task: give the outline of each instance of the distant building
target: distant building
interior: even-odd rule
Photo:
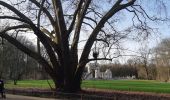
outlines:
[[[112,79],[112,73],[110,69],[107,69],[104,74],[104,78],[108,79]]]
[[[96,64],[96,67],[95,64],[90,64],[86,66],[87,68],[86,79],[112,79],[112,73],[110,69],[108,69],[104,72],[100,72],[100,68],[99,64]]]

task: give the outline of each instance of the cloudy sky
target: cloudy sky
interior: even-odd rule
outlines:
[[[152,48],[152,47],[156,46],[157,42],[158,44],[162,38],[165,38],[170,37],[170,22],[161,22],[157,23],[153,22],[149,21],[151,22],[148,22],[150,25],[151,26],[158,29],[158,33],[161,33],[159,34],[155,33],[150,36],[146,41],[139,42],[129,41],[130,40],[122,42],[122,46],[126,49],[130,50],[129,51],[125,51],[125,54],[130,54],[135,53],[130,51],[136,51],[142,46],[146,46],[146,44],[148,48]],[[169,15],[170,9],[170,0],[159,0],[162,1],[166,4],[166,9],[163,8],[159,2],[155,5],[155,2],[153,2],[157,0],[138,0],[136,1],[142,3],[143,6],[148,14],[151,15],[159,16],[164,17],[166,15],[169,19],[170,17],[170,13]],[[127,27],[132,25],[132,23],[131,19],[132,15],[126,12],[119,14],[122,19],[123,20],[115,24],[117,28],[121,30],[121,29],[125,29]],[[35,36],[30,36],[30,33],[27,37],[33,41],[36,41]],[[104,7],[103,9],[107,9],[108,7],[109,6],[105,5],[103,6],[104,5],[101,3],[102,5],[100,5]],[[98,0],[101,2],[103,2],[105,1],[103,0]],[[86,34],[81,37],[87,37]],[[9,3],[9,0],[1,0],[4,1],[8,1]],[[160,9],[155,9],[153,8],[157,8],[160,7]],[[84,38],[80,38],[83,40],[84,40]],[[10,1],[14,1],[16,0],[12,0]],[[21,0],[17,0],[15,1],[19,1]],[[167,13],[164,13],[165,12]]]

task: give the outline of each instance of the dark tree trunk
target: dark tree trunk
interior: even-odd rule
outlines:
[[[17,79],[14,79],[13,81],[15,86],[16,84],[17,86]]]
[[[70,75],[68,76],[64,76],[64,74],[60,73],[59,75],[55,75],[51,76],[53,81],[55,85],[56,91],[65,92],[71,93],[81,91],[81,86],[82,78],[81,77],[82,73],[80,71],[76,71],[78,72],[76,73],[72,76],[70,76],[71,74],[67,74],[65,75]],[[71,69],[71,66],[68,66],[70,67],[66,67],[69,68]]]
[[[71,93],[76,92],[81,90],[81,83],[80,85],[81,81],[82,80],[75,80],[65,81],[64,83],[62,82],[57,81],[53,79],[55,85],[56,91],[65,92]]]
[[[55,86],[55,89],[58,91],[63,91],[64,85],[64,77],[61,75],[63,75],[61,70],[60,73],[59,71],[57,75],[56,73],[54,74],[50,74]]]

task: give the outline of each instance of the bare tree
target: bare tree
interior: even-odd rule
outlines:
[[[15,0],[9,0],[7,1],[0,1],[1,13],[0,19],[8,24],[3,29],[0,33],[0,36],[8,41],[37,61],[41,64],[49,75],[50,75],[54,82],[57,90],[62,90],[71,92],[81,90],[81,85],[82,77],[85,66],[89,61],[100,60],[110,60],[115,57],[115,53],[109,51],[115,49],[116,51],[119,47],[120,40],[132,37],[131,36],[130,33],[137,33],[141,38],[143,34],[146,37],[154,30],[146,24],[148,20],[153,21],[158,21],[162,18],[148,15],[142,5],[143,1],[137,0],[108,0],[108,3],[104,0]],[[26,34],[30,32],[34,33],[37,37],[40,42],[45,49],[49,59],[45,59],[41,54],[30,49],[21,43],[16,39],[16,35],[20,33],[25,33]],[[121,15],[123,11],[126,13],[132,14],[132,21],[133,25],[121,31],[116,28],[116,24],[123,18],[117,16]],[[91,56],[93,52],[97,54],[99,53],[99,55],[94,58]],[[80,53],[79,51],[80,47],[82,47]],[[100,55],[101,50],[103,54]]]
[[[8,42],[4,40],[3,40],[1,45],[0,56],[1,54],[0,59],[1,59],[0,62],[1,67],[0,68],[2,68],[1,73],[2,77],[5,79],[9,79],[13,80],[15,85],[16,85],[18,80],[22,79],[23,76],[27,74],[28,75],[31,71],[35,71],[32,69],[34,69],[38,66],[35,65],[36,62],[32,59],[31,58],[26,56],[23,52],[19,50],[11,44]],[[28,42],[26,38],[22,36],[18,36],[19,40],[20,41],[28,47],[33,50],[34,50],[35,46],[34,48],[33,44],[27,44]],[[2,47],[3,45],[3,49]]]
[[[156,47],[155,49],[154,47],[155,54],[155,58],[158,65],[159,63],[158,67],[159,65],[164,66],[169,66],[170,64],[169,59],[170,61],[170,46],[169,42],[170,44],[170,39],[168,38],[166,38],[162,40],[161,41]]]
[[[169,80],[170,74],[170,46],[169,42],[170,44],[170,39],[168,38],[164,38],[166,39],[162,39],[160,43],[154,48],[154,57],[153,59],[157,67],[158,76],[158,80],[159,79],[163,80],[167,82]],[[163,70],[164,68],[164,72]]]
[[[140,55],[139,58],[140,56],[139,60],[141,65],[145,70],[147,79],[150,79],[149,74],[149,67],[148,69],[150,62],[151,56],[152,54],[151,49],[147,49],[147,47],[143,48],[142,47],[139,51]]]

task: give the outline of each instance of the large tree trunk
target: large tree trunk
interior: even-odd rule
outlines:
[[[46,72],[49,74],[53,81],[55,86],[56,91],[65,92],[69,92],[73,93],[71,92],[76,92],[81,90],[81,81],[82,83],[81,76],[82,74],[79,70],[79,73],[71,74],[73,75],[69,74],[64,74],[64,72],[62,71],[57,72],[52,73]],[[70,68],[70,72],[72,68],[71,66],[66,67],[68,68],[67,72],[68,72]],[[67,75],[69,76],[64,76]]]
[[[81,74],[77,75],[77,73],[74,73],[70,74],[66,74],[69,76],[65,76],[65,80],[66,80],[64,83],[64,92],[77,92],[81,90],[81,80],[82,82],[81,78]],[[73,66],[74,67],[69,66],[70,68],[70,72],[73,67],[76,68]],[[73,72],[75,72],[74,70]],[[70,76],[71,75],[73,76]]]
[[[65,78],[63,80],[65,81],[63,82],[64,81],[60,82],[60,80],[56,81],[54,81],[55,83],[56,89],[63,92],[72,92],[70,93],[75,92],[81,91],[82,76],[83,72],[84,71],[78,71],[74,74],[73,75],[72,77],[71,74],[66,74],[70,76],[63,76],[65,77],[61,76],[59,76]],[[69,68],[71,69],[71,66],[66,67]],[[61,86],[58,86],[59,85]]]
[[[81,80],[72,79],[72,81],[70,78],[70,81],[64,81],[64,83],[58,80],[58,82],[56,79],[52,79],[54,83],[56,90],[56,91],[65,92],[72,92],[70,93],[75,92],[82,90],[81,89],[81,83],[80,85],[81,81]]]
[[[54,83],[56,91],[63,91],[64,89],[63,90],[64,86],[64,81],[63,72],[61,71],[54,74],[52,74],[50,73],[51,74],[48,73],[52,79]],[[58,74],[57,75],[57,73],[58,73]]]

